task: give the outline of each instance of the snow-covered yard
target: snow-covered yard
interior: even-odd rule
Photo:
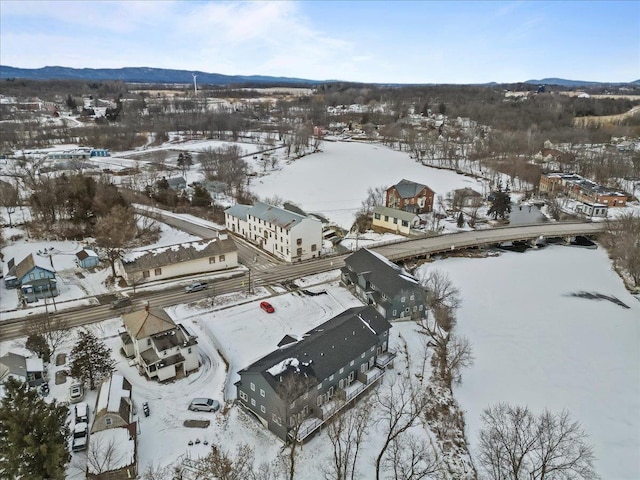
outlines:
[[[462,306],[458,315],[458,333],[470,339],[474,349],[475,363],[463,376],[463,384],[454,392],[466,415],[469,441],[473,449],[477,444],[481,411],[492,404],[503,402],[530,407],[537,414],[545,408],[558,412],[568,408],[573,419],[579,422],[589,435],[598,459],[597,470],[606,479],[640,479],[640,302],[626,291],[622,282],[612,269],[606,251],[557,246],[550,246],[540,251],[530,250],[525,253],[504,253],[500,256],[481,259],[450,258],[421,267],[446,271],[461,292]],[[628,309],[606,300],[592,300],[571,295],[585,291],[617,297]]]
[[[468,187],[482,193],[484,190],[481,181],[446,170],[442,170],[424,166],[409,157],[408,153],[396,151],[379,144],[348,142],[323,142],[321,152],[305,156],[278,170],[252,181],[251,190],[262,198],[278,196],[285,200],[292,201],[308,212],[316,212],[324,215],[343,228],[350,229],[362,201],[366,199],[368,189],[382,186],[386,188],[397,183],[403,178],[427,185],[439,195],[446,197],[447,193],[456,189]]]

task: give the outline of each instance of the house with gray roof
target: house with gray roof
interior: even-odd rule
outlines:
[[[433,209],[435,192],[425,185],[404,179],[386,190],[386,199],[385,206],[391,208],[402,210],[417,214],[430,213]]]
[[[237,267],[238,263],[237,247],[235,243],[226,232],[220,232],[216,238],[201,241],[189,242],[173,245],[148,249],[135,250],[128,253],[123,259],[119,259],[116,263],[116,272],[124,278],[128,285],[133,285],[151,281],[161,280],[189,275],[219,271]]]
[[[420,223],[420,217],[414,213],[402,210],[380,206],[376,206],[373,210],[372,215],[372,227],[377,231],[381,230],[409,236],[412,228],[418,227]]]
[[[22,355],[10,352],[0,358],[0,384],[10,378],[14,378],[27,383],[30,387],[38,386],[45,382],[45,371],[43,359],[36,357],[26,357]]]
[[[320,429],[325,422],[358,399],[365,392],[377,384],[384,374],[385,368],[391,364],[395,354],[389,351],[389,339],[390,323],[371,306],[352,307],[306,333],[298,340],[289,334],[272,352],[238,372],[240,380],[235,383],[238,402],[259,420],[261,424],[286,443],[292,440],[302,441]]]
[[[321,253],[322,243],[322,223],[317,219],[257,201],[253,206],[237,204],[225,210],[225,223],[228,230],[242,237],[258,246],[266,252],[284,261],[293,262],[319,257]]]
[[[56,275],[54,270],[44,258],[30,254],[16,264],[14,259],[9,260],[8,265],[8,273],[4,276],[5,288],[20,288],[19,297],[29,303],[34,302],[46,297],[53,297],[58,295]]]
[[[345,266],[341,268],[341,281],[364,303],[373,306],[386,320],[409,319],[415,320],[425,318],[427,313],[426,302],[426,292],[417,279],[381,255],[368,249],[363,248],[348,256],[345,260]]]

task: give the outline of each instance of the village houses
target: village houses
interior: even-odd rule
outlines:
[[[185,376],[199,368],[199,362],[197,348],[197,336],[181,324],[177,324],[160,308],[147,307],[143,309],[123,315],[124,331],[119,332],[123,349],[127,358],[134,359],[140,373],[151,379],[162,381]]]
[[[220,232],[216,238],[173,245],[129,252],[123,259],[116,262],[116,272],[124,278],[128,285],[133,285],[141,283],[203,273],[210,273],[238,267],[238,256],[236,243],[224,232]]]
[[[299,340],[287,335],[272,352],[238,372],[240,379],[236,384],[238,402],[256,417],[262,425],[284,441],[302,441],[318,430],[322,425],[343,408],[355,402],[360,395],[376,385],[395,356],[389,349],[389,332],[392,326],[372,306],[363,306],[349,309],[304,334]]]
[[[414,320],[425,318],[427,314],[427,302],[425,289],[416,278],[381,255],[365,248],[363,248],[350,255],[345,259],[345,265],[341,270],[341,282],[350,289],[354,295],[367,305],[373,305],[380,314],[387,320],[410,319]]]
[[[225,223],[228,230],[253,243],[274,256],[287,262],[299,261],[319,257],[322,249],[322,223],[314,218],[260,202],[256,202],[254,206],[237,204],[225,210]]]

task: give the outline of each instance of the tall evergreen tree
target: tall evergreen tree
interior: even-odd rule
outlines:
[[[112,373],[114,369],[114,362],[111,356],[111,350],[101,341],[90,332],[86,331],[80,331],[80,338],[71,351],[71,367],[70,371],[72,376],[81,380],[85,383],[88,381],[91,390],[95,390],[97,383]]]
[[[61,480],[65,479],[65,465],[71,460],[68,449],[69,429],[67,425],[68,408],[64,405],[56,402],[48,403],[38,394],[36,389],[29,388],[27,384],[10,377],[5,383],[5,395],[0,404],[0,477],[16,479],[40,479]]]
[[[183,175],[185,175],[187,170],[193,165],[193,161],[192,156],[189,152],[182,152],[178,155],[177,162],[177,166],[181,168]]]
[[[210,193],[203,187],[199,185],[194,186],[194,191],[191,202],[192,206],[207,207],[211,205],[212,199]]]
[[[508,186],[503,191],[501,182],[499,182],[496,191],[492,192],[490,201],[491,205],[488,211],[488,216],[493,215],[494,219],[500,218],[505,219],[511,211],[511,202],[509,193],[510,191]]]

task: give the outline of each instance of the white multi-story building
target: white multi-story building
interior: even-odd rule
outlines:
[[[267,252],[287,262],[299,261],[319,257],[322,246],[322,224],[319,220],[260,202],[256,202],[254,206],[237,204],[225,210],[225,218],[226,228],[231,231],[255,244]]]

